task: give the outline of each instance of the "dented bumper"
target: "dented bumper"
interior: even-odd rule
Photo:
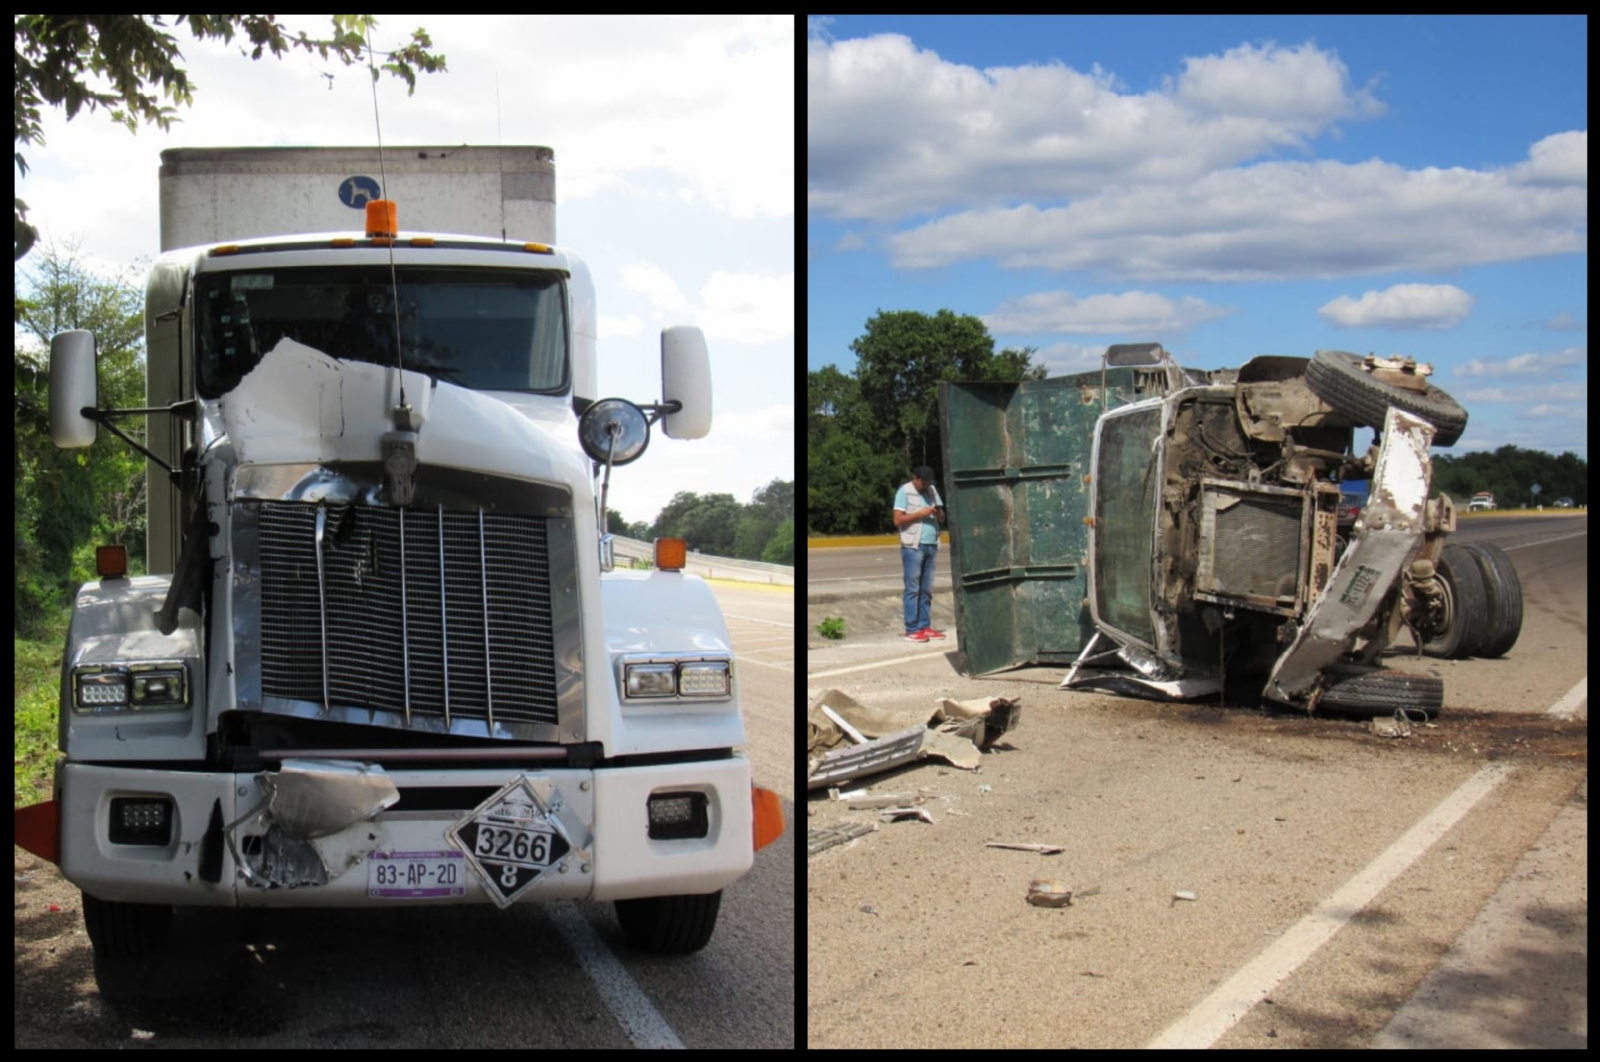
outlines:
[[[752,808],[749,764],[742,756],[689,763],[591,770],[507,768],[383,770],[371,764],[287,760],[275,770],[252,773],[212,773],[65,764],[58,777],[61,870],[72,883],[103,900],[225,906],[371,906],[509,902],[463,845],[480,831],[460,828],[509,787],[537,809],[515,852],[538,872],[511,899],[614,899],[713,892],[745,874],[752,862]],[[646,802],[662,793],[700,793],[694,804],[704,809],[703,836],[651,838]],[[113,841],[113,815],[129,800],[170,799],[170,830],[161,844]],[[394,867],[426,873],[429,858],[442,869],[430,888],[394,889]],[[541,829],[554,843],[539,846]]]

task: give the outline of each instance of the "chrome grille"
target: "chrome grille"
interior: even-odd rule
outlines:
[[[267,696],[394,713],[412,719],[481,720],[488,724],[557,723],[557,692],[547,529],[544,518],[494,513],[264,502],[260,506],[261,692]]]

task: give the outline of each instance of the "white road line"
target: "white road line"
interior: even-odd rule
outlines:
[[[600,995],[636,1048],[684,1049],[684,1045],[622,965],[570,901],[549,903],[546,909],[552,921],[576,957]]]
[[[829,677],[923,659],[943,659],[943,653],[924,653],[844,668],[807,674],[808,679]],[[949,648],[955,648],[953,643]]]
[[[1585,676],[1566,694],[1547,710],[1547,714],[1559,719],[1574,719],[1580,705],[1586,704],[1587,694],[1587,677]]]
[[[1423,856],[1435,842],[1513,772],[1509,765],[1493,764],[1479,770],[1367,866],[1214,991],[1185,1016],[1150,1042],[1147,1048],[1209,1048],[1401,874]]]
[[[1519,549],[1530,548],[1537,546],[1545,545],[1578,537],[1586,537],[1587,532],[1584,531],[1548,539],[1502,548],[1507,552]]]
[[[771,668],[793,674],[793,668],[792,663],[787,666],[760,660],[740,654],[736,657],[743,663],[748,663]]]
[[[794,624],[757,617],[743,615],[724,611],[723,616],[759,623],[769,624],[793,629]]]

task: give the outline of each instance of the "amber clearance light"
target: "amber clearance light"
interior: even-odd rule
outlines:
[[[654,544],[655,565],[658,570],[668,570],[681,571],[686,565],[686,541],[680,538],[657,538]]]

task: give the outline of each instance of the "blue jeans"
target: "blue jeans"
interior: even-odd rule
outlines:
[[[937,548],[937,543],[928,543],[915,548],[901,547],[904,576],[904,620],[907,634],[930,627],[930,612]]]

